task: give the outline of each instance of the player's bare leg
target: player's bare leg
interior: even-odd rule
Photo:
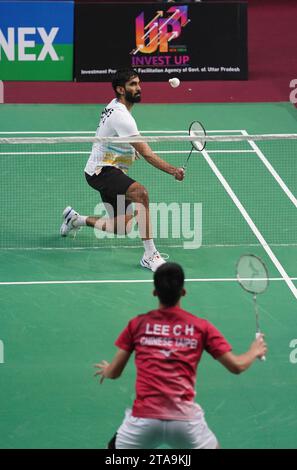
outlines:
[[[141,266],[145,267],[154,271],[161,265],[165,263],[165,260],[161,257],[154,244],[152,236],[152,230],[150,214],[148,193],[145,187],[135,181],[128,189],[126,194],[126,198],[135,204],[136,212],[136,218],[137,218],[139,234],[143,241],[145,252],[140,262]]]
[[[149,207],[149,200],[148,193],[145,187],[135,181],[128,189],[126,194],[126,198],[134,203],[137,215],[136,216],[138,227],[139,233],[142,240],[147,240],[152,239],[152,233],[150,216]]]
[[[127,234],[132,230],[133,219],[136,214],[136,210],[134,214],[118,216],[114,218],[96,217],[90,216],[86,218],[86,225],[104,231],[117,234]]]
[[[105,231],[118,234],[126,234],[130,232],[132,228],[133,223],[133,219],[137,213],[122,215],[114,218],[87,216],[82,216],[69,206],[64,210],[63,215],[64,220],[61,226],[60,231],[61,236],[67,236],[71,231],[75,231],[79,230],[82,226],[88,226],[93,227],[99,230]]]

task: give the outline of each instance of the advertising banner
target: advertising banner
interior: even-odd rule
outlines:
[[[75,78],[79,81],[109,81],[115,70],[124,67],[132,67],[136,69],[143,80],[166,81],[171,74],[183,80],[240,80],[248,78],[247,55],[247,3],[203,3],[181,4],[176,3],[132,4],[100,4],[83,2],[75,5]]]
[[[51,2],[0,2],[0,80],[73,80],[73,38],[74,16],[74,2],[55,1]]]

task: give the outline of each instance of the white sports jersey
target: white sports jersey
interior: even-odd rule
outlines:
[[[85,168],[85,172],[90,175],[100,172],[103,166],[114,166],[126,173],[135,159],[135,149],[129,144],[101,144],[95,143],[93,145],[91,154]],[[120,103],[117,99],[113,99],[102,112],[99,124],[96,133],[96,137],[125,137],[134,136],[139,134],[135,120],[130,113],[124,104]]]

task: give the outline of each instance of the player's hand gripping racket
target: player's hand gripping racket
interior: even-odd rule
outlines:
[[[256,321],[256,338],[258,338],[261,334],[259,322],[259,314],[257,300],[257,295],[264,292],[267,288],[269,283],[269,278],[267,269],[263,261],[258,257],[251,254],[241,256],[237,264],[237,279],[242,288],[253,295],[255,315]],[[260,359],[264,362],[267,358],[263,355]]]
[[[206,132],[202,124],[198,121],[193,121],[190,126],[189,129],[189,135],[194,138],[191,142],[192,146],[191,150],[182,168],[184,168],[183,169],[185,173],[190,158],[194,149],[200,152],[205,148],[206,143],[205,138],[206,136]]]

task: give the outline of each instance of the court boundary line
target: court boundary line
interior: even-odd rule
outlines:
[[[290,278],[280,262],[276,256],[273,252],[260,231],[253,221],[249,214],[227,181],[213,161],[204,148],[201,152],[205,160],[208,164],[213,172],[220,182],[229,196],[240,212],[243,217],[258,240],[274,265],[285,281],[297,301],[297,289]]]
[[[0,253],[8,251],[49,251],[54,250],[67,251],[71,252],[74,250],[104,250],[112,248],[115,249],[138,249],[143,248],[143,244],[128,246],[130,245],[119,245],[97,246],[86,246],[64,247],[12,247],[0,248]],[[225,244],[201,245],[200,249],[231,248],[242,248],[259,247],[262,245],[258,243],[250,244],[246,244]],[[270,246],[281,248],[285,248],[296,247],[297,243],[283,244],[271,243]],[[161,250],[169,248],[180,248],[184,249],[182,244],[178,245],[170,245],[160,246]]]
[[[35,281],[6,281],[0,282],[0,286],[22,286],[31,285],[54,285],[77,284],[115,284],[120,283],[124,284],[139,283],[137,284],[146,283],[153,283],[153,279],[140,279],[130,279],[116,280],[110,279],[112,280],[75,280]],[[184,280],[187,282],[238,282],[237,278],[189,278]],[[278,278],[269,278],[269,281],[276,282],[285,282],[285,278],[282,277]],[[297,277],[292,277],[291,280],[297,280]],[[254,280],[252,279],[247,279],[248,280]]]
[[[255,142],[253,140],[249,140],[247,141],[267,169],[274,178],[286,195],[291,201],[296,208],[297,208],[297,200],[296,198],[280,176],[272,165]],[[246,130],[241,130],[242,134],[246,136],[250,136]]]

